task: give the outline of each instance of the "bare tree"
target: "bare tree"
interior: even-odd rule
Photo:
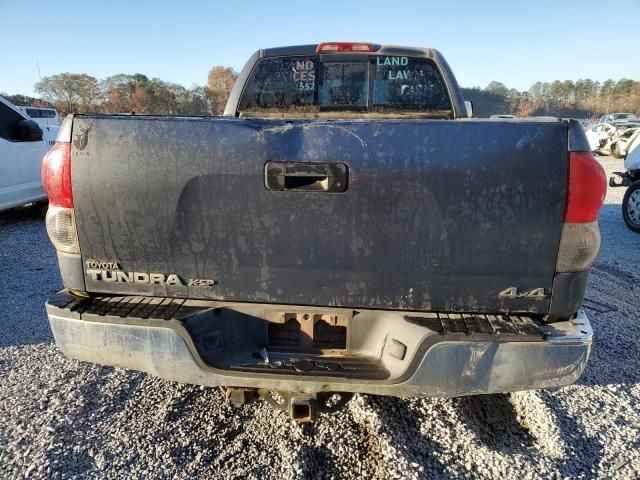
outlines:
[[[205,88],[205,94],[209,100],[211,105],[212,113],[217,115],[222,114],[233,85],[238,74],[230,67],[214,66],[209,72],[207,85]]]

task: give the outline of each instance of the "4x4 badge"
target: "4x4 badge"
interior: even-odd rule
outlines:
[[[519,291],[516,287],[509,287],[499,293],[498,297],[509,298],[526,298],[539,299],[544,298],[548,296],[546,293],[544,288],[536,288],[528,290],[523,291]]]

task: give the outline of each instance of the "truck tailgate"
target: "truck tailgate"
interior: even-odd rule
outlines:
[[[207,118],[77,116],[73,124],[72,178],[79,243],[85,267],[86,290],[94,292],[273,303],[442,311],[544,313],[548,312],[564,209],[567,177],[567,124],[562,122],[418,121],[296,121]],[[316,191],[273,191],[265,187],[265,165],[269,162],[344,164],[348,169],[348,183],[343,193]],[[543,289],[538,296],[499,295],[510,287],[519,292]],[[175,281],[152,281],[172,275]],[[123,275],[110,275],[116,267]]]

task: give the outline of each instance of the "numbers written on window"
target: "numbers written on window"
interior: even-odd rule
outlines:
[[[298,91],[314,91],[315,87],[315,83],[313,82],[298,82],[297,87]]]

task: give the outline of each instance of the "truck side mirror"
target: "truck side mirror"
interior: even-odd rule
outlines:
[[[467,112],[467,116],[468,118],[472,118],[473,116],[473,103],[474,102],[465,100],[465,104]]]
[[[43,132],[39,125],[35,121],[27,119],[23,119],[18,122],[15,130],[16,134],[16,141],[38,141],[42,140],[43,136]]]

